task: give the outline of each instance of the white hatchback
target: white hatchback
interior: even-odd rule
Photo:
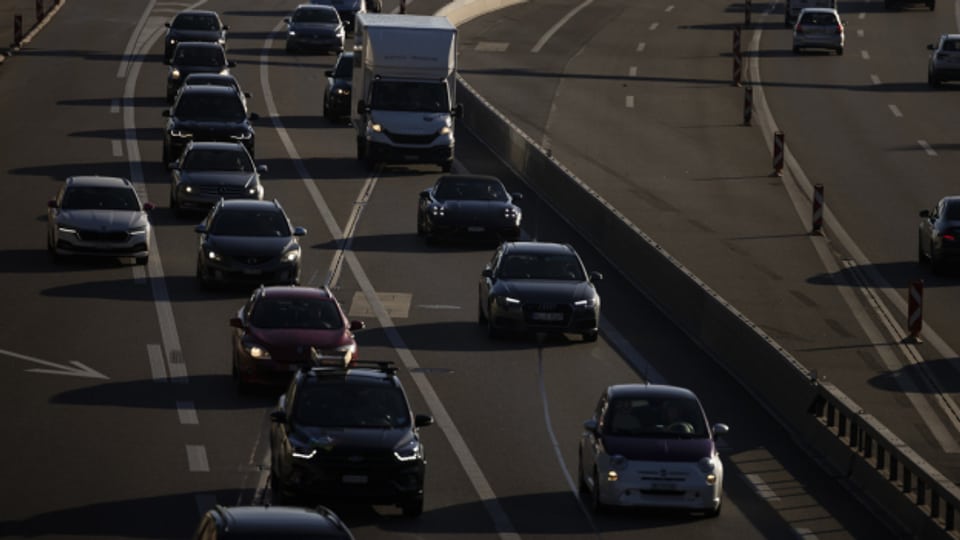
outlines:
[[[835,50],[838,55],[843,55],[845,37],[843,23],[836,9],[826,8],[805,8],[800,12],[793,30],[793,53],[799,53],[801,49],[814,48]]]

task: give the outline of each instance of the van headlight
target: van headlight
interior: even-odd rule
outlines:
[[[453,132],[450,126],[443,126],[439,131],[439,135],[447,135]]]
[[[403,462],[415,460],[422,457],[422,448],[418,440],[414,439],[395,448],[394,455],[397,460]]]

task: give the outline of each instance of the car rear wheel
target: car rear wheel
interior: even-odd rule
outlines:
[[[926,253],[923,248],[923,239],[921,234],[918,238],[918,262],[921,264],[925,263],[929,261],[929,259]]]
[[[136,256],[135,261],[137,265],[144,266],[148,264],[148,260],[149,260],[148,256],[143,256],[141,257],[137,257]]]
[[[793,46],[792,51],[795,54],[800,54],[800,48],[796,46]]]
[[[940,81],[932,74],[934,73],[928,73],[928,85],[931,87],[938,87],[940,83]]]
[[[358,137],[356,140],[356,152],[358,160],[362,161],[366,159],[366,147],[365,142],[362,138]]]
[[[836,53],[838,56],[842,56],[844,54],[844,50],[841,46],[840,48],[836,49]]]

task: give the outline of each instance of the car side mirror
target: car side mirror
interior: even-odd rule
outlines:
[[[293,233],[296,236],[303,236],[307,234],[307,229],[301,226],[296,226]]]
[[[170,113],[171,114],[169,109],[166,109],[161,112],[161,116],[164,117],[170,117]]]
[[[429,189],[423,189],[419,194],[419,198],[422,199],[426,199],[429,197],[430,191]]]
[[[165,22],[164,25],[165,27],[170,28],[171,24],[170,22]]]
[[[244,326],[241,318],[237,317],[234,317],[229,320],[229,325],[234,328],[244,329]]]
[[[48,208],[52,208],[56,209],[58,207],[57,202],[55,199],[50,199],[52,200],[48,200],[47,204]]]
[[[930,212],[928,209],[924,209],[919,212],[919,217],[924,218],[929,218],[930,216]]]
[[[603,280],[603,274],[597,271],[591,271],[589,274],[589,278],[591,282],[598,282]]]
[[[462,117],[463,115],[463,107],[462,103],[458,103],[451,112],[452,116],[457,117]]]
[[[248,99],[250,99],[252,98],[252,94],[249,92],[245,92],[247,91],[243,92],[243,96]]]
[[[928,49],[926,50],[935,50],[935,46],[932,44],[927,44],[926,48]]]
[[[225,31],[230,29],[230,26],[228,25],[223,25],[221,29]]]
[[[231,60],[227,62],[227,67],[233,68],[237,66],[237,64],[236,62]]]
[[[488,267],[483,269],[481,273],[482,277],[487,278],[492,278],[493,276],[493,272],[491,268]]]
[[[725,434],[729,432],[729,426],[725,424],[721,423],[717,423],[712,426],[712,430],[714,435],[721,435]]]
[[[355,320],[350,322],[350,324],[349,328],[351,332],[355,332],[361,330],[365,328],[365,324],[363,321]]]
[[[156,206],[154,203],[150,202],[145,202],[142,207],[144,211],[152,211]]]
[[[252,121],[256,121],[260,119],[260,115],[256,113],[250,113],[249,115],[249,119]]]
[[[278,410],[271,412],[270,417],[272,422],[276,423],[285,424],[288,420],[285,411],[281,410]]]
[[[263,174],[267,173],[269,170],[267,165],[263,164],[264,165],[257,165],[256,169],[258,173]]]
[[[326,77],[333,77],[333,70],[325,70],[324,73]]]
[[[584,422],[583,426],[585,430],[592,433],[596,433],[598,428],[598,424],[595,419],[591,419]]]
[[[205,223],[201,223],[197,225],[196,224],[195,229],[194,229],[196,233],[202,233],[200,234],[206,233],[206,227]]]
[[[415,417],[415,427],[421,427],[428,426],[434,424],[434,418],[430,415],[421,414],[417,414]]]
[[[286,18],[283,18],[283,22],[289,24],[291,21],[292,20],[288,17],[284,17]]]

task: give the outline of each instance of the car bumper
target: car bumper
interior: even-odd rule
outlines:
[[[392,455],[384,458],[392,461],[385,463],[367,463],[359,466],[346,464],[335,458],[324,458],[337,463],[325,464],[296,464],[283,480],[284,490],[289,494],[299,497],[359,501],[375,504],[394,504],[418,497],[422,497],[425,471],[425,463],[421,461],[408,465],[395,461]]]
[[[280,263],[276,262],[253,266],[242,266],[235,264],[206,260],[201,265],[202,277],[209,282],[261,285],[262,284],[295,284],[299,282],[300,274],[300,263]]]
[[[176,187],[176,201],[180,208],[187,209],[192,209],[205,210],[209,208],[221,199],[237,199],[262,200],[262,191],[252,194],[247,193],[245,190],[239,191],[233,190],[223,191],[219,191],[216,186],[192,186],[191,190],[187,191],[186,186],[181,186]]]
[[[376,162],[393,163],[429,163],[444,164],[453,161],[453,145],[447,145],[423,147],[389,145],[384,143],[370,142],[368,149],[368,157]]]
[[[795,35],[793,41],[793,48],[814,48],[837,49],[842,49],[844,45],[844,39],[836,35],[803,34],[805,35]]]
[[[718,481],[711,485],[706,483],[703,473],[698,469],[696,464],[679,464],[675,462],[654,463],[650,462],[633,462],[624,470],[619,472],[617,480],[611,481],[604,477],[599,478],[600,501],[604,504],[616,506],[688,509],[695,511],[714,511],[720,506],[722,495],[722,469],[718,471]]]
[[[490,315],[493,326],[498,329],[521,332],[526,331],[561,333],[593,332],[598,330],[599,309],[576,309],[568,305],[563,305],[558,308],[539,312],[532,304],[526,304],[521,307],[511,308],[505,308],[494,302]]]
[[[62,233],[58,235],[55,250],[57,255],[83,255],[113,257],[145,257],[149,255],[149,241],[145,235],[131,236],[128,240],[120,242],[110,241],[97,241],[85,240],[77,236]]]
[[[343,39],[326,37],[319,38],[306,36],[288,36],[286,45],[288,49],[309,50],[332,52],[339,52],[344,50],[344,43]]]
[[[939,81],[949,81],[960,80],[960,66],[953,67],[939,67],[941,68],[934,67],[931,71],[932,76]]]
[[[331,113],[334,115],[342,117],[350,114],[351,99],[349,94],[340,94],[332,93],[328,95],[328,107]]]
[[[519,226],[512,225],[502,226],[494,226],[487,224],[437,222],[436,220],[428,219],[428,233],[432,236],[436,237],[491,238],[501,239],[505,241],[514,241],[520,238],[521,234],[521,230]]]

